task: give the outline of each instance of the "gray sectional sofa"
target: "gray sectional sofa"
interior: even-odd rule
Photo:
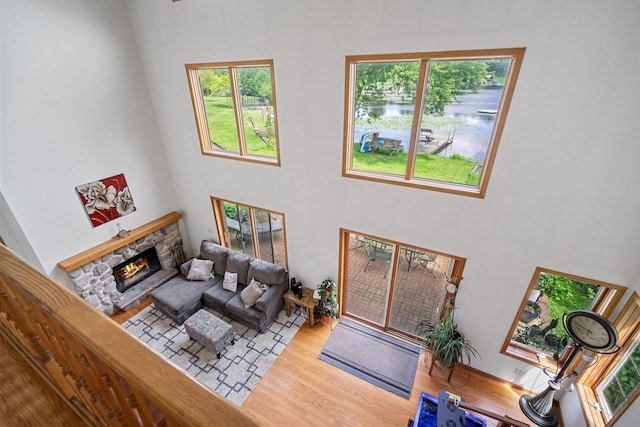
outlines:
[[[199,260],[213,260],[213,270],[205,280],[188,280],[194,259],[188,261],[180,267],[181,274],[170,280],[152,292],[151,297],[155,306],[178,324],[182,324],[185,320],[205,305],[262,333],[270,326],[284,306],[283,295],[288,289],[289,274],[285,268],[232,251],[211,241],[204,240],[201,244]],[[262,293],[251,307],[245,306],[247,291],[243,296],[242,291],[248,287],[253,279],[259,283]],[[237,273],[237,291],[226,290],[222,283],[226,272]],[[203,264],[198,260],[197,264]]]

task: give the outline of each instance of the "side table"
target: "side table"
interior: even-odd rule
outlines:
[[[291,315],[291,302],[301,307],[306,308],[307,316],[307,320],[310,327],[313,327],[315,323],[314,313],[314,309],[318,299],[313,298],[313,291],[307,288],[303,288],[302,292],[303,296],[301,299],[290,290],[286,292],[283,296],[286,313],[288,317]]]

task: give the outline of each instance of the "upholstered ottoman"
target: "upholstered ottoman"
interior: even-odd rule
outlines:
[[[219,360],[221,356],[220,352],[226,347],[229,342],[233,345],[235,341],[235,334],[232,326],[221,319],[205,310],[201,309],[185,321],[184,325],[187,333],[190,337],[209,349],[215,352]]]

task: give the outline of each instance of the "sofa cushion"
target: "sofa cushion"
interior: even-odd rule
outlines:
[[[238,282],[245,285],[249,283],[248,280],[248,272],[250,263],[252,258],[247,255],[232,251],[229,252],[227,259],[226,267],[226,271],[238,273]]]
[[[232,319],[237,320],[258,330],[264,333],[264,324],[267,323],[265,312],[259,311],[252,307],[246,309],[241,299],[240,294],[237,294],[226,303],[226,315]]]
[[[268,307],[278,303],[282,298],[283,294],[288,290],[288,287],[283,285],[273,285],[263,292],[263,293],[255,303],[255,309],[265,312],[268,310]]]
[[[250,263],[248,274],[248,280],[254,279],[261,283],[269,285],[280,284],[284,282],[287,273],[286,269],[280,266],[256,259],[252,259]]]
[[[206,260],[194,259],[191,264],[191,267],[188,274],[186,278],[189,280],[203,281],[211,278],[212,272],[214,266],[214,262],[210,260]]]
[[[222,276],[226,270],[227,257],[230,252],[227,248],[219,245],[213,242],[204,239],[201,243],[200,252],[200,256],[204,259],[210,260],[214,261],[214,270],[215,274]]]
[[[208,289],[203,293],[202,298],[203,304],[208,307],[210,307],[219,312],[224,314],[226,311],[225,304],[240,291],[246,287],[242,285],[238,285],[238,291],[234,292],[224,289],[222,283],[220,276],[216,276],[216,278],[220,278],[220,282],[214,286]]]
[[[237,291],[238,279],[238,274],[226,271],[224,276],[223,285],[224,289],[232,292],[236,292]]]
[[[188,282],[179,276],[178,276],[154,290],[151,294],[152,299],[160,303],[164,309],[174,316],[183,312],[192,306],[201,299],[203,292],[214,284],[214,280]]]

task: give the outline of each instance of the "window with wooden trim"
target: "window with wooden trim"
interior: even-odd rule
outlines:
[[[241,253],[287,268],[287,253],[285,223],[285,217],[282,213],[235,202],[211,197],[212,204],[216,226],[221,245]]]
[[[423,319],[439,317],[446,302],[453,299],[461,278],[466,259],[433,250],[349,230],[340,229],[340,237],[339,296],[341,313],[355,318],[376,328],[415,338],[416,325]]]
[[[273,63],[272,60],[238,62],[187,64],[186,69],[200,143],[201,150],[204,155],[219,156],[275,165],[280,165]]]
[[[535,271],[502,349],[502,353],[542,367],[556,366],[556,359],[564,361],[568,355],[569,337],[563,325],[564,316],[576,310],[588,309],[605,316],[609,316],[624,293],[625,288],[620,286],[538,267]]]
[[[401,54],[346,56],[346,77],[343,176],[423,188],[477,197],[484,197],[524,54],[525,48]]]
[[[600,360],[577,381],[577,388],[589,425],[600,426],[612,426],[616,421],[634,402],[640,394],[640,297],[635,291],[614,322],[619,335],[618,345],[622,348],[618,353],[611,355],[599,355]]]

